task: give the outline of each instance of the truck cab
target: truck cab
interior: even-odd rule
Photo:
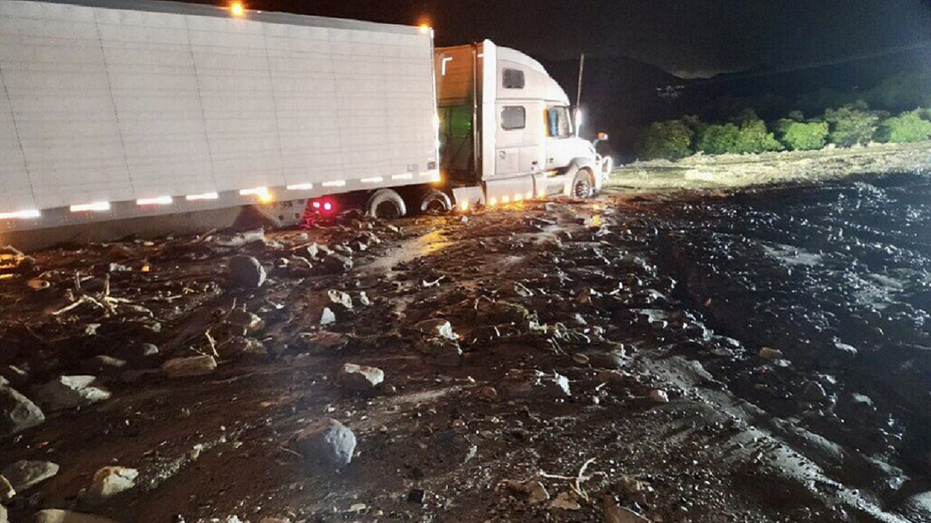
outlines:
[[[518,51],[497,45],[487,40],[476,44],[436,49],[435,53],[441,169],[451,188],[457,202],[494,204],[558,194],[589,198],[601,188],[603,177],[610,168],[610,161],[598,156],[592,144],[579,137],[568,97],[564,91],[539,62]]]

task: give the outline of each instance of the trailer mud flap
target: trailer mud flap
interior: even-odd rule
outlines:
[[[454,200],[454,204],[457,208],[466,209],[473,207],[478,204],[485,204],[485,196],[481,186],[466,186],[464,187],[454,187],[452,190]]]

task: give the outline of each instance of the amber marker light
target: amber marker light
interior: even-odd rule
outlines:
[[[230,7],[231,14],[235,17],[240,17],[244,16],[245,12],[245,8],[242,2],[237,2],[232,3]]]

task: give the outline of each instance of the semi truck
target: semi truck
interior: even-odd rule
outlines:
[[[72,226],[254,206],[282,221],[300,221],[308,211],[326,214],[357,206],[378,217],[402,216],[411,211],[499,204],[557,194],[589,197],[598,190],[611,162],[579,137],[566,94],[538,62],[519,52],[486,41],[461,47],[435,48],[432,28],[247,10],[240,2],[224,7],[144,0],[0,0],[0,233]]]

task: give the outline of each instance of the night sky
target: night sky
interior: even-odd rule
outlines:
[[[916,46],[926,49],[931,62],[931,0],[516,0],[246,0],[249,8],[408,24],[429,20],[436,29],[437,45],[454,45],[489,37],[498,44],[514,47],[547,61],[577,57],[580,51],[599,56],[629,56],[660,67],[681,77],[706,77],[720,72],[793,68],[884,53]]]

